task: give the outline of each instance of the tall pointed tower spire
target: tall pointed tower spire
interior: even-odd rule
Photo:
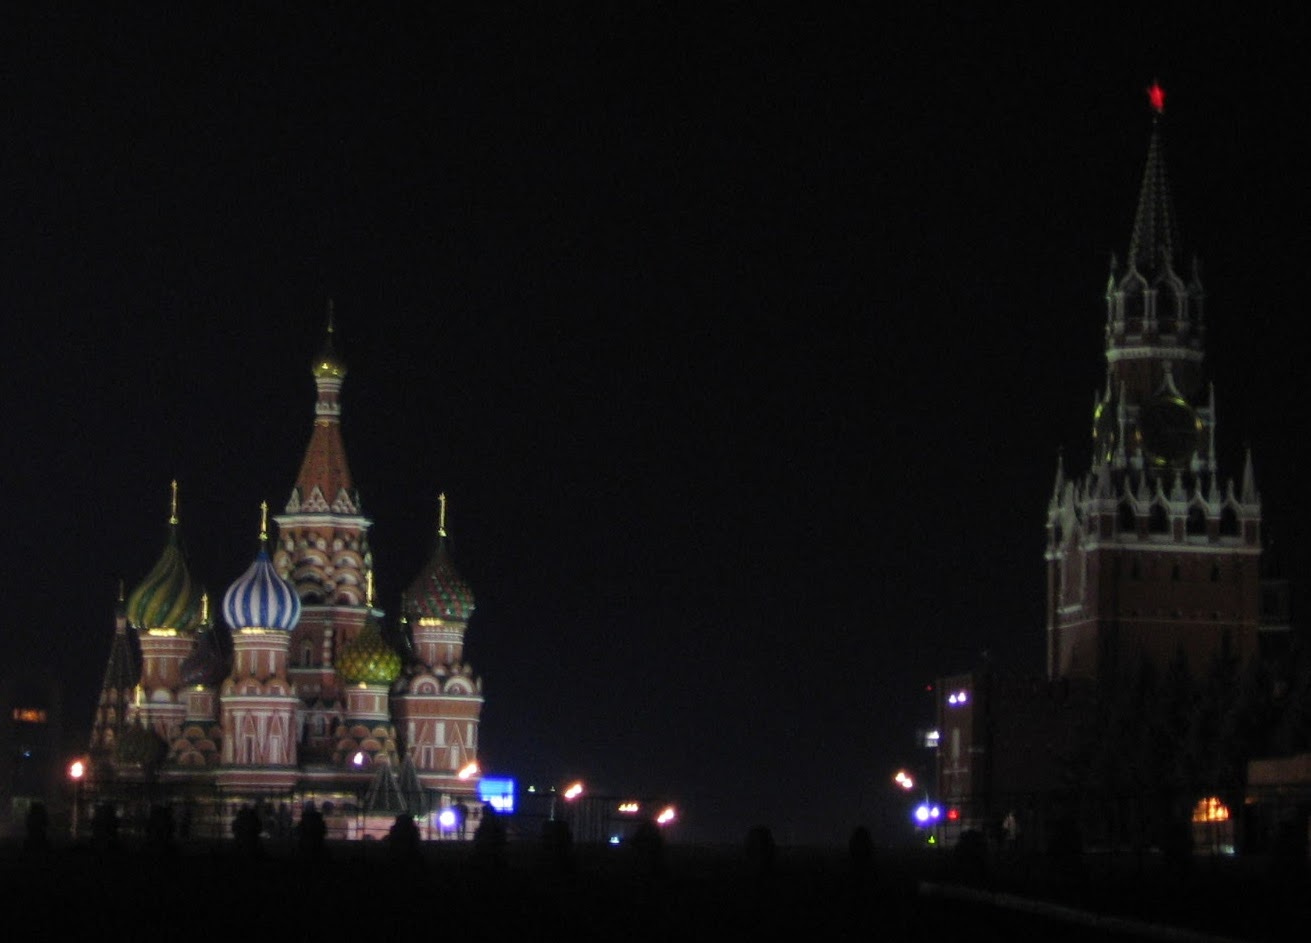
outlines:
[[[299,692],[315,707],[306,711],[307,740],[304,753],[312,762],[331,757],[331,735],[343,709],[340,681],[335,666],[339,652],[359,634],[373,609],[369,598],[374,566],[367,536],[372,521],[363,514],[347,460],[341,429],[341,391],[347,369],[337,349],[334,306],[328,301],[326,337],[311,369],[316,388],[313,426],[301,466],[284,513],[274,518],[279,532],[274,564],[281,575],[291,581],[305,609],[291,637],[289,674]]]
[[[1175,270],[1178,260],[1177,252],[1178,242],[1177,225],[1166,166],[1161,126],[1164,113],[1165,93],[1157,82],[1148,89],[1149,100],[1154,114],[1146,164],[1127,258],[1128,263],[1149,279],[1166,270]]]
[[[134,637],[129,631],[123,582],[120,579],[115,610],[115,626],[108,659],[92,727],[90,750],[91,762],[98,766],[112,761],[117,746],[130,724],[129,718],[134,690],[140,679],[139,651],[133,645]]]

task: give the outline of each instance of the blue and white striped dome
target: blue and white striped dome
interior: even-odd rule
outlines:
[[[265,548],[263,544],[248,570],[228,588],[223,598],[222,609],[224,618],[234,631],[246,628],[259,628],[291,631],[297,623],[301,612],[301,602],[294,588],[277,573]]]

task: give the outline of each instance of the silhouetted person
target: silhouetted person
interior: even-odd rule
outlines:
[[[987,875],[988,841],[984,832],[976,828],[970,828],[962,832],[953,851],[953,861],[961,878],[968,881],[980,881]]]
[[[874,845],[871,834],[868,828],[862,825],[855,828],[848,841],[848,856],[850,866],[854,874],[867,874],[872,873],[874,865]]]
[[[1165,823],[1160,844],[1163,860],[1169,872],[1176,877],[1188,874],[1192,865],[1192,827],[1189,819],[1173,818]]]
[[[559,820],[548,820],[543,823],[541,834],[541,860],[545,867],[558,873],[570,874],[574,872],[575,866],[572,835],[567,823]]]
[[[260,835],[263,827],[260,818],[254,807],[244,804],[237,813],[232,823],[232,829],[238,851],[242,856],[250,858],[257,858],[262,856],[262,847]]]
[[[1273,877],[1282,881],[1303,879],[1308,869],[1308,827],[1306,815],[1293,813],[1286,815],[1277,822],[1273,838],[1268,866]]]
[[[775,850],[775,842],[771,831],[767,826],[759,825],[749,830],[746,840],[746,857],[754,875],[761,876],[772,874],[774,868]]]
[[[479,823],[474,833],[475,859],[484,866],[496,869],[504,868],[505,861],[507,837],[505,825],[490,802],[484,802]]]
[[[453,804],[452,809],[455,816],[455,832],[462,841],[467,838],[467,827],[468,807],[462,798],[457,798],[456,802]]]
[[[49,826],[49,819],[48,810],[43,802],[34,802],[30,806],[26,816],[26,834],[23,845],[24,851],[30,854],[39,854],[47,850],[49,846],[48,832]]]
[[[639,872],[645,875],[654,877],[663,875],[665,871],[664,840],[659,827],[651,818],[642,821],[629,839],[629,845],[632,850],[636,866]]]
[[[286,803],[279,803],[274,816],[274,834],[278,839],[289,837],[291,830],[291,813]]]
[[[421,837],[417,826],[412,816],[407,813],[397,814],[387,836],[389,858],[394,865],[405,866],[415,866],[421,862]]]
[[[151,805],[147,826],[147,847],[152,853],[161,854],[168,854],[175,851],[174,834],[175,829],[172,808],[166,805]]]
[[[297,829],[298,848],[302,856],[310,860],[319,860],[325,855],[326,824],[322,813],[318,811],[313,801],[305,802]]]
[[[1048,854],[1049,860],[1058,873],[1068,877],[1081,877],[1084,871],[1082,840],[1078,823],[1074,816],[1067,811],[1057,814],[1049,827]]]
[[[94,846],[101,852],[114,852],[118,850],[118,836],[119,822],[117,810],[111,803],[100,803],[95,808],[92,820],[92,834]]]

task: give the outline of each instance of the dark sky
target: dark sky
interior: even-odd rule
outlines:
[[[1252,8],[1242,20],[1173,21],[1158,4],[1094,9],[1076,20],[1000,20],[956,11],[759,13],[749,5],[602,5],[409,17],[356,4],[313,13],[142,12],[5,11],[0,85],[0,311],[9,605],[0,620],[6,671],[53,671],[66,679],[71,721],[86,724],[108,649],[118,580],[140,581],[163,548],[170,479],[180,480],[182,530],[194,573],[217,597],[255,552],[259,501],[284,505],[308,439],[327,298],[335,299],[338,347],[351,369],[344,390],[344,439],[372,532],[380,605],[389,610],[426,559],[443,490],[457,562],[479,596],[465,651],[484,681],[483,766],[539,784],[580,776],[600,790],[666,792],[683,800],[690,835],[737,838],[762,821],[783,841],[831,841],[892,816],[890,778],[929,715],[926,681],[992,659],[1038,673],[1044,654],[1044,519],[1058,450],[1085,469],[1092,397],[1102,382],[1103,293],[1109,256],[1126,250],[1151,123],[1143,89],[1155,78],[1167,89],[1166,143],[1185,249],[1202,259],[1222,453],[1236,476],[1251,444],[1271,536],[1293,577],[1307,571],[1293,453],[1306,432],[1296,337],[1310,288],[1304,14]]]

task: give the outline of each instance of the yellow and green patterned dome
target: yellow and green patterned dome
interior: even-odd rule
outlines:
[[[176,506],[177,483],[173,481],[173,511],[170,517],[167,543],[161,556],[145,579],[133,589],[126,603],[126,614],[131,625],[142,631],[175,631],[179,633],[192,633],[201,623],[202,589],[191,580],[179,539]]]
[[[359,636],[343,648],[337,659],[336,667],[341,678],[345,683],[389,684],[397,678],[401,670],[401,656],[382,639],[381,628],[377,620],[371,617],[366,622]]]

